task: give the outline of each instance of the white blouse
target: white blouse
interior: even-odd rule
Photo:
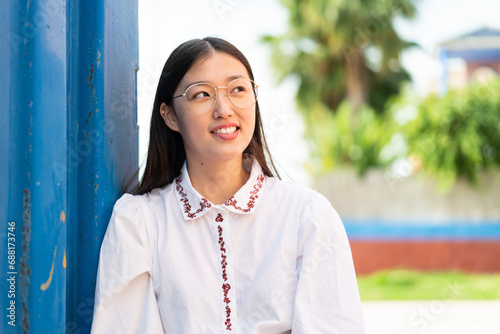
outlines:
[[[348,240],[340,218],[327,199],[317,192],[302,186],[265,176],[259,164],[254,159],[249,180],[235,195],[222,205],[215,205],[204,198],[192,187],[185,163],[180,176],[171,184],[141,196],[123,195],[116,203],[101,249],[98,273],[92,333],[171,333],[175,334],[188,333],[335,333],[350,334],[365,333],[359,294]]]

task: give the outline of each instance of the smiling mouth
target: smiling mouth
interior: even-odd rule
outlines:
[[[232,127],[222,128],[220,128],[214,131],[211,131],[211,133],[215,133],[215,134],[219,133],[226,134],[231,134],[235,132],[235,131],[239,129],[239,127],[233,126]]]

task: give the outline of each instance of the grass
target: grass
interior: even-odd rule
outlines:
[[[453,271],[447,272],[424,272],[405,270],[390,270],[388,271],[382,271],[368,275],[357,275],[358,283],[360,294],[362,300],[431,300],[435,299],[448,300],[489,300],[500,299],[500,273],[484,274],[476,274]]]

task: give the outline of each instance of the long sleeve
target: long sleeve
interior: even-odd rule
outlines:
[[[366,332],[364,324],[360,300],[351,253],[346,233],[340,218],[327,199],[317,192],[309,201],[302,216],[301,229],[299,233],[297,270],[298,274],[298,282],[294,306],[292,333],[296,333],[361,334]]]
[[[147,231],[139,200],[130,195],[126,194],[116,202],[101,248],[96,287],[94,314],[91,333],[95,334],[106,333],[164,333],[152,282],[152,260]]]

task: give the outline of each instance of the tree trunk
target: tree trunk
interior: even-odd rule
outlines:
[[[361,50],[357,52],[351,52],[346,58],[346,78],[347,98],[355,112],[359,111],[360,107],[367,102],[368,96],[367,88],[368,86],[368,73]]]

